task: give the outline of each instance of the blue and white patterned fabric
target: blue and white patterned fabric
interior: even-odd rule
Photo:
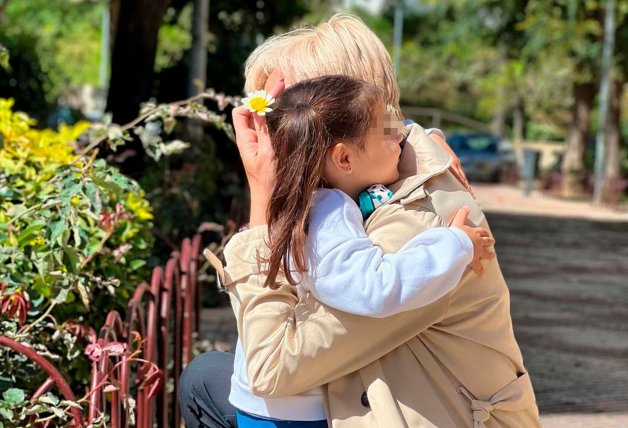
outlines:
[[[393,192],[381,184],[376,184],[371,186],[364,191],[360,193],[358,200],[360,209],[364,221],[374,212],[374,210],[392,198]]]

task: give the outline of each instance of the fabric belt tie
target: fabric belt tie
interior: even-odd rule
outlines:
[[[470,401],[474,424],[474,428],[485,428],[485,422],[490,419],[494,410],[505,411],[522,411],[535,404],[532,386],[528,373],[525,373],[497,392],[487,401],[477,400],[469,390],[463,386],[459,386],[459,391],[467,397]]]

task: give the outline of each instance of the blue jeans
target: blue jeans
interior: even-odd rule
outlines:
[[[268,419],[250,414],[237,410],[236,413],[238,428],[328,428],[327,420],[315,421],[291,421]]]

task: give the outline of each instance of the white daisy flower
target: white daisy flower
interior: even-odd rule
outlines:
[[[246,98],[242,99],[242,104],[251,112],[256,113],[261,116],[265,116],[265,114],[272,111],[272,110],[269,106],[275,102],[275,98],[271,96],[263,90],[256,90],[248,93]]]

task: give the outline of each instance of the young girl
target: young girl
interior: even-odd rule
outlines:
[[[311,292],[323,303],[346,312],[373,317],[384,317],[432,303],[453,289],[469,263],[475,258],[490,258],[492,241],[484,229],[464,226],[465,214],[457,215],[453,227],[432,229],[413,238],[398,253],[385,255],[366,236],[359,207],[356,202],[361,191],[376,183],[389,184],[399,179],[397,169],[402,135],[390,125],[381,91],[368,83],[344,76],[326,76],[297,83],[282,94],[266,118],[276,158],[275,184],[268,211],[270,253],[266,286],[273,287],[280,272],[284,273],[288,282],[296,286],[299,294]],[[230,401],[238,410],[238,427],[327,427],[320,387],[292,397],[264,399],[255,396],[249,391],[243,349],[238,341]]]

